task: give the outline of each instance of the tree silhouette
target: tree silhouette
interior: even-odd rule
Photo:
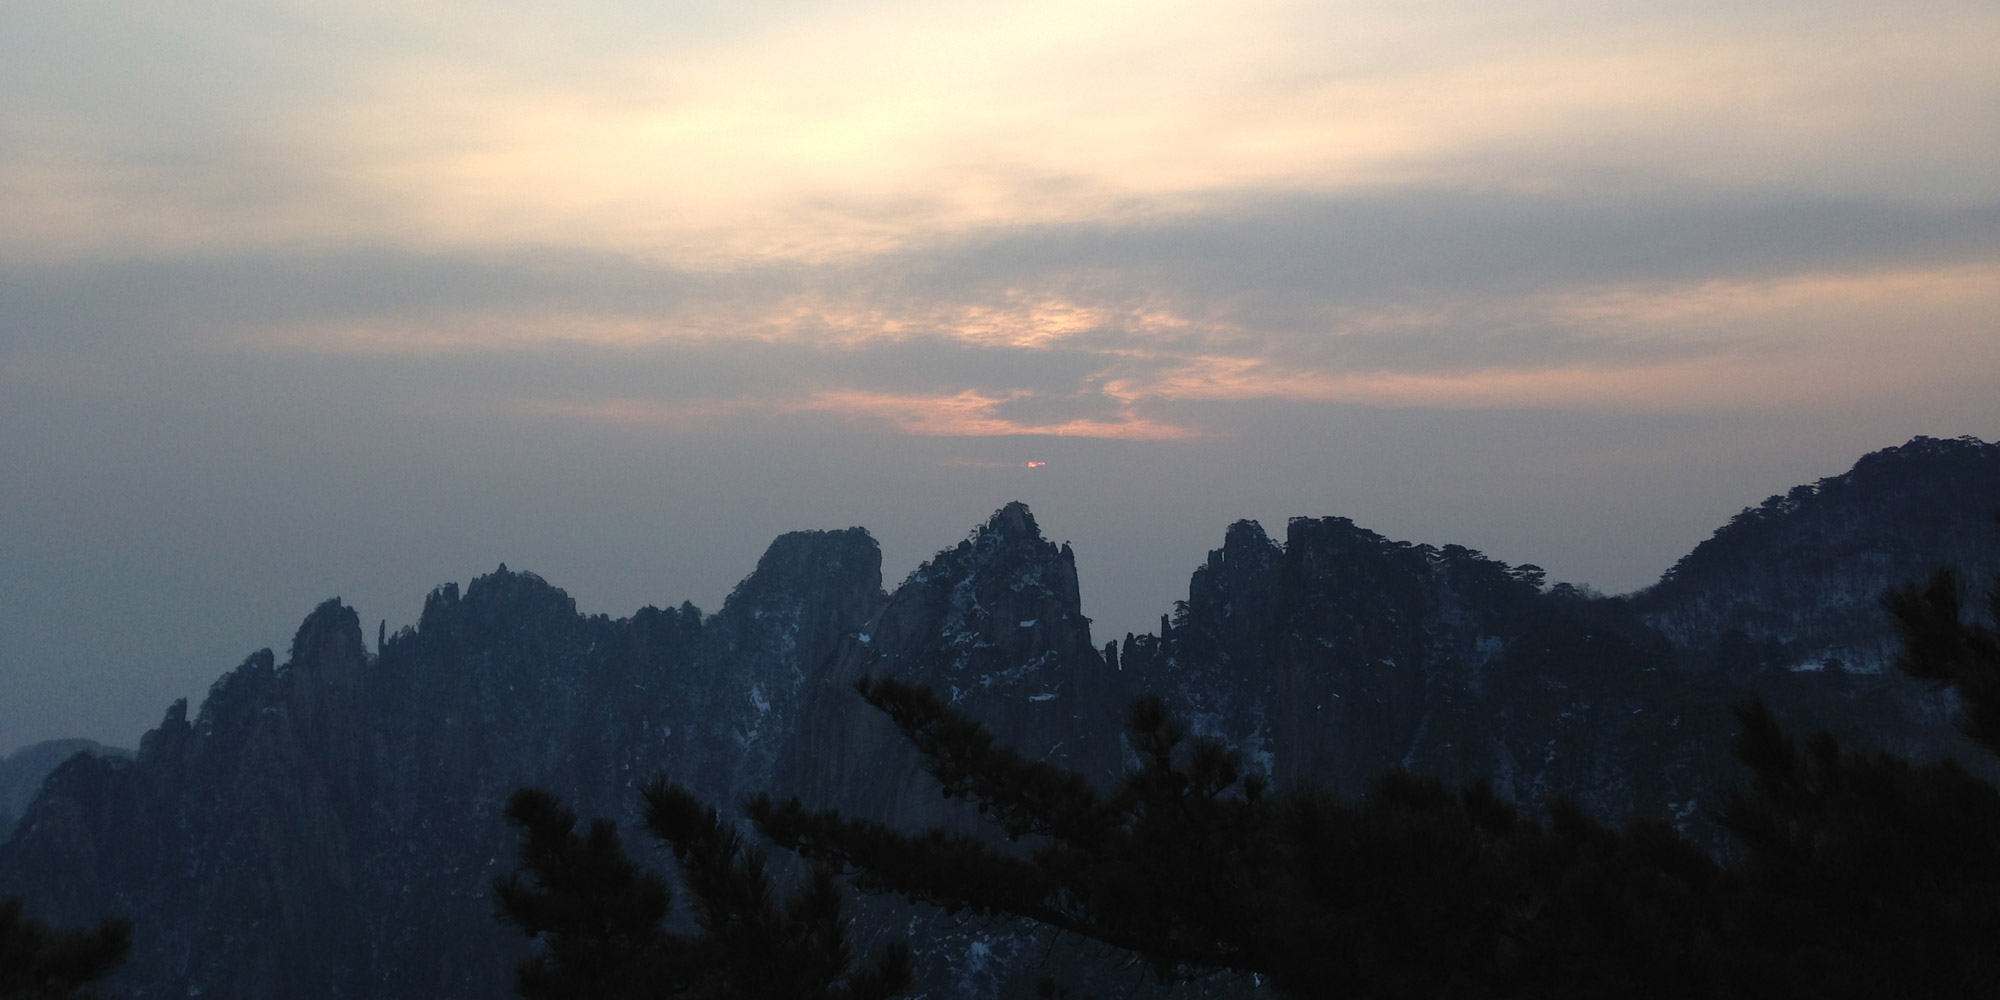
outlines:
[[[1018,755],[924,688],[892,680],[863,680],[860,693],[889,716],[918,749],[946,795],[970,799],[1026,850],[940,829],[914,834],[762,797],[750,806],[754,821],[775,843],[847,872],[866,890],[893,892],[952,911],[1016,916],[1134,952],[1165,982],[1225,972],[1253,974],[1286,994],[1304,996],[1508,995],[1532,988],[1586,995],[1690,995],[1692,957],[1706,946],[1699,908],[1720,867],[1662,823],[1639,823],[1615,832],[1559,801],[1545,823],[1530,818],[1480,783],[1453,791],[1437,780],[1390,772],[1358,803],[1307,787],[1275,793],[1242,772],[1237,755],[1210,740],[1189,740],[1156,698],[1141,698],[1127,715],[1127,738],[1139,761],[1112,792],[1100,794],[1076,773]]]
[[[673,897],[667,883],[626,856],[613,822],[599,818],[579,835],[576,815],[545,790],[521,789],[508,802],[506,818],[523,833],[520,870],[494,884],[499,915],[542,944],[517,968],[516,989],[527,1000],[643,1000],[647,998],[798,998],[802,1000],[875,1000],[900,994],[908,980],[908,952],[900,943],[884,947],[857,969],[849,949],[844,899],[832,873],[817,867],[801,889],[781,904],[775,898],[763,853],[750,847],[707,806],[679,786],[658,779],[643,789],[646,828],[671,849],[693,902],[698,934],[676,934],[664,929]]]
[[[863,677],[856,690],[897,725],[947,797],[966,799],[995,824],[995,837],[937,829],[913,833],[764,795],[748,805],[763,835],[814,863],[812,879],[783,907],[774,902],[763,859],[685,790],[659,781],[645,789],[647,827],[672,849],[696,902],[697,936],[663,931],[671,897],[665,883],[627,859],[608,820],[578,836],[574,816],[544,792],[518,792],[507,815],[525,834],[523,872],[496,885],[503,914],[545,945],[519,969],[524,998],[708,996],[875,997],[895,993],[908,979],[907,953],[892,947],[851,972],[837,876],[960,914],[1016,917],[1127,951],[1163,982],[1240,973],[1293,997],[2000,997],[2000,792],[1951,761],[1918,765],[1891,755],[1847,752],[1824,731],[1798,744],[1761,703],[1741,707],[1737,755],[1750,774],[1713,812],[1736,846],[1721,862],[1660,821],[1608,827],[1560,799],[1533,816],[1478,783],[1454,789],[1435,779],[1391,771],[1351,803],[1308,785],[1272,790],[1221,743],[1189,738],[1157,697],[1136,700],[1125,719],[1132,764],[1112,787],[1015,751],[921,685]],[[1969,734],[2000,754],[2000,642],[1991,626],[1967,621],[1956,576],[1944,573],[1884,598],[1903,637],[1902,671],[1956,691]],[[1068,997],[1065,987],[1044,980],[1043,997]]]
[[[1964,621],[1962,588],[1956,571],[1943,568],[1925,583],[1893,590],[1884,600],[1901,636],[1904,647],[1897,666],[1912,677],[1950,686],[1962,701],[1962,726],[1970,737],[1995,754],[2000,756],[2000,635],[1991,626]],[[1996,576],[1987,595],[1987,621],[2000,624],[2000,574]]]
[[[1534,819],[1478,783],[1453,791],[1434,779],[1389,772],[1359,802],[1342,802],[1308,786],[1275,793],[1241,770],[1240,758],[1212,740],[1190,741],[1157,699],[1140,699],[1127,716],[1127,740],[1138,762],[1112,791],[1100,792],[1080,775],[998,746],[992,734],[918,685],[863,678],[856,689],[896,723],[948,797],[965,798],[996,823],[1009,844],[939,829],[913,834],[767,797],[752,803],[751,817],[773,842],[852,875],[860,887],[973,914],[1014,916],[1131,951],[1167,982],[1222,972],[1253,973],[1287,996],[1316,997],[1561,996],[2000,997],[2000,794],[1952,761],[1918,766],[1891,755],[1847,753],[1824,731],[1798,746],[1761,703],[1739,709],[1738,756],[1751,775],[1714,813],[1739,846],[1725,866],[1660,822],[1607,828],[1560,799]],[[1969,734],[2000,753],[2000,646],[1991,627],[1963,620],[1957,578],[1946,572],[1884,599],[1904,638],[1902,671],[1956,690]]]
[[[1798,996],[2000,996],[2000,792],[1951,761],[1918,765],[1890,754],[1845,752],[1831,735],[1820,731],[1801,746],[1785,735],[1764,705],[1742,708],[1738,755],[1751,771],[1751,781],[1725,797],[1718,816],[1742,848],[1727,897],[1719,906],[1731,935],[1734,979],[1747,990]],[[1958,575],[1945,569],[1923,583],[1895,589],[1883,601],[1904,641],[1898,667],[1909,676],[1950,686],[1961,703],[1963,729],[1983,747],[2000,755],[2000,645],[1991,626],[1966,620]],[[1995,579],[1989,607],[2000,612],[2000,578]]]
[[[20,899],[0,900],[0,1000],[88,1000],[95,997],[94,984],[115,969],[129,952],[131,940],[129,921],[107,918],[94,930],[57,930],[25,916]]]

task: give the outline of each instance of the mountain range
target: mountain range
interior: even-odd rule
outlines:
[[[1384,768],[1485,780],[1522,803],[1570,795],[1599,817],[1660,816],[1711,840],[1703,807],[1733,780],[1730,704],[1760,696],[1796,725],[1826,725],[1857,743],[1927,757],[1961,753],[1948,699],[1894,674],[1895,637],[1877,604],[1883,592],[1949,563],[1978,581],[2000,572],[2000,444],[1919,438],[1743,511],[1641,593],[1608,598],[1459,546],[1392,541],[1340,517],[1292,518],[1278,538],[1253,521],[1233,523],[1155,632],[1098,641],[1083,610],[1072,551],[1045,538],[1028,507],[1012,502],[887,591],[875,540],[862,528],[781,535],[713,615],[687,604],[618,618],[581,614],[562,589],[510,568],[431,591],[417,625],[368,641],[355,610],[330,600],[307,615],[284,658],[262,649],[217,680],[196,711],[177,701],[131,757],[79,752],[50,772],[0,851],[0,895],[21,896],[41,919],[79,925],[115,913],[135,920],[135,950],[110,987],[137,997],[501,997],[526,941],[493,918],[492,880],[513,870],[517,843],[500,806],[521,785],[549,787],[577,809],[636,829],[637,785],[661,772],[728,810],[762,790],[896,825],[982,829],[979,819],[939,793],[889,723],[853,692],[859,676],[897,676],[927,684],[1021,750],[1102,777],[1124,765],[1119,719],[1131,697],[1158,692],[1197,734],[1221,738],[1276,782],[1312,782],[1355,796]],[[1105,964],[1019,926],[964,921],[882,898],[857,903],[859,938],[909,937],[928,996],[1010,996],[1054,963]]]

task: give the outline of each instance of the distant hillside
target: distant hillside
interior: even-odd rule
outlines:
[[[1886,589],[1916,580],[1945,564],[1959,569],[1973,586],[1983,586],[2000,568],[2000,447],[1969,436],[1948,441],[1919,436],[1906,444],[1866,455],[1848,472],[1803,485],[1744,510],[1669,569],[1658,584],[1634,596],[1634,607],[1677,644],[1739,678],[1780,670],[1808,671],[1831,667],[1859,673],[1880,673],[1894,662],[1893,636],[1881,627],[1880,598]]]

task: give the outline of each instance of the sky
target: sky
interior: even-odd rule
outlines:
[[[0,752],[67,735],[131,746],[176,697],[191,699],[259,646],[279,650],[311,607],[335,595],[392,629],[412,623],[429,588],[508,566],[539,572],[597,614],[691,601],[712,612],[779,532],[864,525],[881,541],[888,587],[1015,498],[1075,553],[1098,640],[1151,628],[1232,520],[1341,515],[1397,539],[1465,545],[1615,594],[1643,587],[1739,509],[1917,434],[2000,436],[2000,7],[1980,2],[1100,2],[439,2],[428,0],[0,3]]]

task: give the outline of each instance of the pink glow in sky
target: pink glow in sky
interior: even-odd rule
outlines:
[[[336,592],[396,624],[431,585],[508,563],[532,567],[608,613],[691,598],[712,609],[778,531],[865,524],[882,539],[892,579],[1012,498],[1077,545],[1088,606],[1107,634],[1148,627],[1230,520],[1342,513],[1398,537],[1469,544],[1614,591],[1640,587],[1739,507],[1915,434],[2000,436],[2000,7],[1989,2],[1803,3],[785,2],[781,3],[80,2],[10,8],[0,39],[0,690],[0,751],[43,736],[90,734],[119,742]]]

